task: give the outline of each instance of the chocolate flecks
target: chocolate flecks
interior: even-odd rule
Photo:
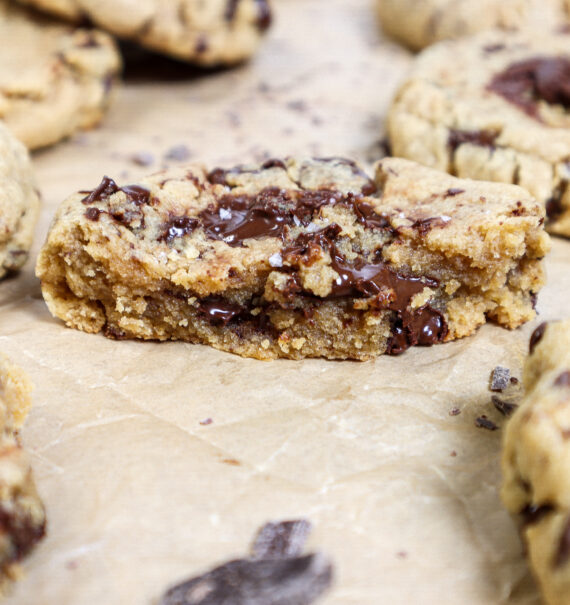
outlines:
[[[510,402],[504,400],[495,395],[491,396],[491,400],[495,408],[502,414],[507,417],[511,416],[514,411],[518,408],[517,404]]]
[[[227,186],[226,177],[229,171],[221,168],[217,168],[208,173],[207,178],[208,182],[214,185],[223,185]]]
[[[304,556],[276,559],[243,559],[231,561],[199,577],[192,579],[169,590],[160,601],[158,605],[219,605],[223,603],[234,605],[253,605],[257,604],[270,605],[308,605],[314,601],[328,589],[332,583],[333,571],[332,565],[325,556],[318,553]]]
[[[554,383],[555,386],[560,387],[570,387],[570,371],[565,371],[560,374],[556,379]]]
[[[168,243],[172,242],[174,239],[182,237],[195,230],[198,226],[199,222],[196,218],[192,218],[185,216],[174,217],[162,226],[162,232],[157,241],[162,241]]]
[[[529,354],[532,354],[539,343],[543,337],[548,324],[547,322],[543,322],[535,329],[530,338],[529,345]]]
[[[113,179],[106,176],[104,176],[99,186],[90,192],[84,192],[89,194],[81,200],[83,204],[88,205],[96,202],[103,201],[115,193],[117,193],[120,189]]]
[[[302,519],[297,520],[292,520],[276,522],[269,522],[260,529],[256,537],[252,546],[252,556],[257,559],[266,558],[274,558],[293,557],[301,555],[312,528],[311,524],[308,520]]]
[[[520,383],[519,379],[513,376],[510,379],[510,383],[514,385],[516,385]]]
[[[267,0],[256,0],[257,8],[257,12],[256,25],[260,31],[265,31],[271,26],[272,20],[272,14],[270,6]]]
[[[45,536],[45,520],[37,524],[28,514],[18,514],[18,512],[13,510],[8,511],[0,507],[0,533],[8,536],[11,542],[11,552],[8,559],[12,562],[20,560],[31,551],[34,546]]]
[[[520,511],[521,521],[523,528],[533,525],[539,522],[549,514],[554,511],[554,507],[548,503],[543,505],[528,505]]]
[[[280,159],[275,158],[271,158],[263,163],[261,166],[261,169],[280,168],[286,171],[287,167],[284,161]]]
[[[475,424],[478,428],[482,428],[493,431],[497,430],[499,427],[485,415],[483,415],[475,419]]]
[[[452,197],[465,193],[465,190],[460,188],[449,188],[444,195],[444,197]]]
[[[154,163],[155,159],[153,154],[149,152],[144,151],[140,151],[133,154],[129,158],[132,163],[138,166],[145,167],[151,166]]]
[[[494,148],[498,133],[495,131],[484,130],[476,131],[470,131],[451,129],[448,138],[448,145],[452,152],[455,152],[462,144],[471,144],[484,147]]]
[[[501,96],[510,103],[518,107],[528,115],[539,120],[538,103],[541,100],[551,104],[561,105],[566,109],[570,108],[570,60],[562,57],[537,57],[512,64],[494,77],[488,86],[488,90]]]
[[[99,217],[102,212],[102,211],[95,207],[89,207],[85,212],[85,214],[86,218],[92,221],[98,221]]]
[[[246,309],[243,307],[230,302],[220,297],[209,297],[199,301],[199,312],[207,317],[207,318],[211,323],[216,324],[226,325],[232,320],[245,313]]]
[[[449,411],[449,415],[452,416],[456,416],[460,414],[461,412],[461,411],[458,407],[454,407]]]
[[[213,424],[214,420],[210,417],[209,417],[199,421],[199,424],[203,426],[207,426]]]
[[[570,519],[568,519],[565,525],[562,533],[560,539],[558,546],[557,551],[554,558],[553,565],[555,568],[559,568],[567,563],[570,556]]]
[[[483,47],[484,52],[488,54],[492,54],[504,50],[506,47],[506,45],[501,43],[496,43],[498,44],[491,44]]]
[[[420,236],[425,237],[432,229],[437,227],[441,228],[445,227],[448,222],[441,217],[428,217],[430,218],[420,219],[414,222],[411,226],[411,228],[415,229],[419,232]]]
[[[226,9],[224,15],[225,20],[229,22],[233,21],[236,15],[238,6],[240,0],[227,0]]]
[[[495,391],[502,391],[506,389],[509,385],[510,381],[510,371],[508,368],[497,366],[492,372],[491,379],[490,390]]]

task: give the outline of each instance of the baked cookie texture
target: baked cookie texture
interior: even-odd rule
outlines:
[[[60,206],[36,265],[48,309],[69,326],[93,333],[101,331],[112,338],[170,339],[209,344],[217,348],[260,359],[313,357],[367,359],[385,352],[396,354],[415,344],[432,344],[467,336],[489,318],[511,329],[533,318],[536,295],[544,281],[541,259],[549,249],[549,239],[543,228],[543,210],[523,188],[460,180],[402,159],[385,159],[377,165],[374,181],[352,162],[342,159],[270,160],[263,165],[208,172],[195,164],[150,176],[135,185],[120,187],[106,176],[96,190],[74,194]]]
[[[31,384],[23,371],[8,360],[4,355],[0,355],[0,594],[4,594],[9,589],[10,583],[21,575],[20,562],[45,535],[46,519],[44,507],[35,487],[29,457],[22,448],[18,433],[31,405]]]
[[[482,31],[496,28],[508,31],[532,26],[535,32],[545,31],[563,27],[570,22],[570,3],[566,0],[380,0],[376,0],[377,11],[380,22],[385,32],[413,50],[420,50],[438,41],[463,37]]]
[[[206,66],[238,63],[248,58],[254,53],[271,22],[272,16],[269,0],[146,0],[134,3],[129,0],[17,0],[20,2],[77,23],[87,20],[100,28],[121,38],[134,41],[149,49],[183,60]]]
[[[570,91],[568,84],[570,73],[570,35],[561,33],[539,34],[493,32],[480,34],[465,40],[443,42],[428,49],[420,55],[394,100],[388,115],[388,131],[393,153],[461,177],[518,184],[524,187],[547,207],[547,230],[554,234],[570,236],[570,163]]]
[[[99,122],[108,106],[110,94],[117,80],[121,64],[120,55],[112,38],[103,32],[61,24],[4,0],[0,0],[0,39],[5,52],[0,53],[0,118],[28,148],[33,149],[53,144],[80,129],[90,128]]]
[[[0,122],[0,278],[13,271],[20,269],[27,260],[39,211],[40,199],[27,150]]]
[[[570,601],[570,320],[540,325],[531,338],[530,353],[524,368],[523,379],[526,392],[524,401],[508,423],[504,437],[502,498],[507,508],[520,522],[521,534],[526,544],[531,566],[548,605],[567,605]]]

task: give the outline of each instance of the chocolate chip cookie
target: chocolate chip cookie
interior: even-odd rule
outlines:
[[[524,187],[547,208],[547,231],[570,237],[570,84],[570,35],[563,33],[544,35],[508,34],[502,33],[481,33],[471,39],[443,42],[428,49],[420,55],[409,76],[398,92],[389,113],[388,128],[393,153],[462,177],[519,184]]]
[[[23,3],[78,23],[87,20],[97,26],[121,38],[134,41],[150,49],[176,58],[206,66],[221,64],[232,64],[245,60],[254,53],[264,33],[270,26],[272,16],[268,0],[148,0],[136,3],[126,0],[18,0]]]
[[[565,605],[570,602],[570,320],[540,325],[531,337],[530,354],[525,365],[523,378],[526,394],[524,401],[508,423],[504,440],[502,498],[507,508],[519,521],[531,566],[549,605]]]
[[[412,49],[419,50],[440,40],[458,38],[482,31],[494,28],[509,30],[532,27],[534,32],[563,27],[570,22],[570,3],[566,0],[381,0],[376,0],[378,15],[383,28],[388,34]]]
[[[37,191],[29,157],[26,148],[0,123],[0,278],[6,275],[6,273],[20,269],[27,260],[39,211],[40,199]]]
[[[195,164],[158,174],[122,188],[106,176],[96,189],[75,194],[61,205],[36,265],[49,310],[69,326],[89,332],[103,332],[112,338],[173,339],[209,344],[217,348],[260,359],[313,357],[367,359],[382,353],[399,353],[413,345],[429,345],[467,336],[489,318],[511,329],[533,318],[535,297],[543,283],[542,258],[549,249],[549,239],[543,228],[543,209],[520,187],[460,180],[402,159],[386,159],[378,163],[374,180],[349,160],[335,159],[271,160],[262,165],[207,172]]]
[[[99,122],[108,104],[109,94],[116,80],[120,67],[120,56],[112,39],[106,34],[93,30],[62,25],[48,18],[39,17],[28,10],[15,6],[6,0],[0,0],[0,39],[5,52],[0,53],[0,118],[31,149],[52,144],[80,129],[92,127]]]
[[[31,404],[30,394],[31,386],[25,374],[5,357],[0,354],[0,594],[6,592],[10,583],[20,575],[19,564],[22,560],[44,536],[46,524],[45,511],[34,484],[29,457],[21,446],[18,431],[22,424]]]

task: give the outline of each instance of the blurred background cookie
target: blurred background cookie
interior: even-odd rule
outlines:
[[[268,0],[155,0],[146,0],[134,3],[128,0],[18,0],[23,4],[27,4],[76,23],[87,21],[121,38],[135,41],[148,48],[173,57],[202,65],[233,64],[244,60],[251,56],[259,44],[263,33],[271,24],[271,12]]]
[[[25,9],[17,7],[4,0],[0,0],[0,39],[5,52],[0,53],[0,118],[28,148],[33,149],[52,144],[80,129],[92,127],[100,121],[108,104],[110,92],[117,78],[121,63],[120,56],[112,38],[106,34],[95,30],[78,28],[43,17],[39,17]]]
[[[502,32],[484,32],[470,38],[439,43],[421,54],[396,96],[389,113],[387,126],[393,153],[461,177],[518,184],[524,187],[547,207],[547,228],[551,233],[570,236],[570,165],[570,88],[568,84],[570,73],[570,49],[568,35],[563,33],[537,35],[530,32],[508,33]]]

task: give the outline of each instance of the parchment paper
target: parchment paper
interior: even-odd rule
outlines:
[[[483,413],[502,426],[505,420],[491,407],[488,378],[495,365],[507,366],[519,377],[529,335],[539,320],[512,333],[490,324],[471,338],[365,363],[314,361],[261,362],[182,343],[117,342],[67,329],[47,313],[32,266],[56,206],[72,191],[95,187],[104,173],[124,184],[171,161],[163,158],[173,146],[185,144],[193,157],[214,167],[286,154],[345,155],[367,162],[379,157],[384,117],[390,98],[411,60],[409,53],[380,37],[369,0],[276,0],[277,24],[255,61],[239,70],[204,73],[143,57],[127,69],[127,82],[101,128],[34,156],[45,203],[32,258],[22,275],[0,284],[0,347],[27,371],[35,383],[34,406],[23,432],[49,516],[49,535],[25,565],[26,573],[6,605],[146,605],[155,602],[168,586],[246,552],[255,530],[268,520],[307,516],[315,525],[309,548],[323,550],[334,559],[337,573],[334,588],[322,601],[324,605],[367,605],[408,603],[537,605],[539,601],[512,522],[499,503],[500,432],[475,428],[474,419]],[[547,263],[550,281],[539,297],[540,320],[568,316],[570,242],[557,239]],[[136,166],[131,156],[142,151],[155,155],[152,166]],[[448,414],[454,406],[462,409],[458,417]]]

